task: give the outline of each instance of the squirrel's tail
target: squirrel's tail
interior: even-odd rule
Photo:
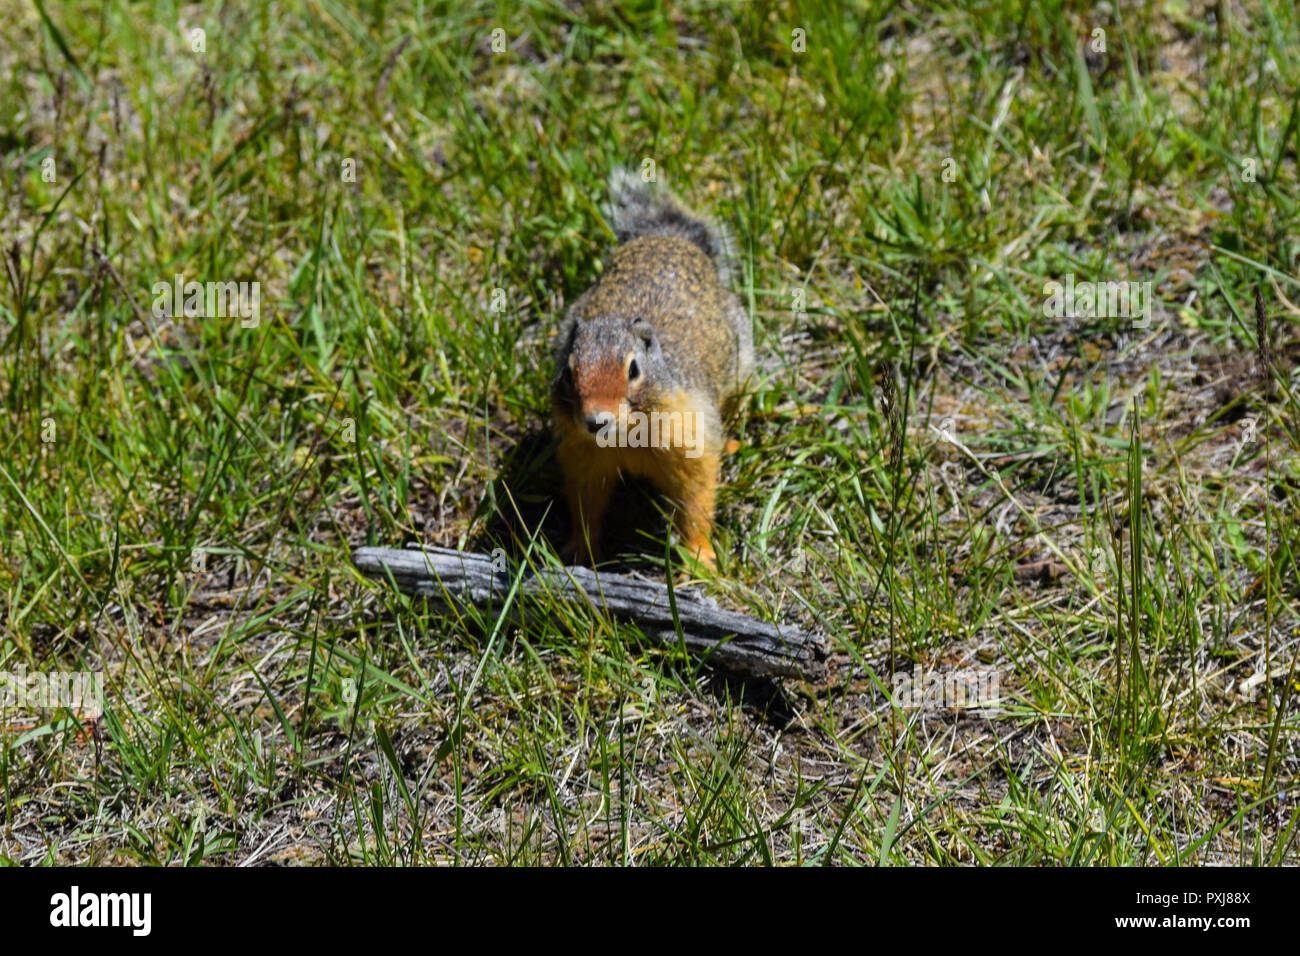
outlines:
[[[618,168],[610,177],[610,200],[606,210],[607,217],[620,244],[644,236],[676,236],[692,242],[708,255],[718,270],[720,280],[725,286],[730,280],[732,251],[730,239],[723,227],[691,212],[671,193],[648,182],[630,168]]]

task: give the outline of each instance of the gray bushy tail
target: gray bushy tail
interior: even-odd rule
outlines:
[[[618,168],[610,177],[610,200],[605,212],[620,244],[644,236],[676,236],[692,242],[709,256],[717,268],[720,280],[725,287],[730,281],[732,251],[730,239],[723,227],[691,212],[670,192],[644,180],[640,175],[630,168]]]

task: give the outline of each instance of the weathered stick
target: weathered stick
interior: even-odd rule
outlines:
[[[685,647],[714,668],[742,677],[787,676],[816,680],[825,674],[828,641],[822,636],[808,633],[791,626],[777,626],[719,608],[715,600],[679,588],[674,594]],[[353,550],[353,563],[365,576],[384,581],[391,580],[405,593],[429,597],[445,605],[457,603],[490,611],[503,605],[519,567],[506,567],[490,555],[430,547],[402,550],[364,547]],[[668,646],[679,646],[666,585],[625,576],[576,567],[557,569],[525,567],[518,586],[524,596],[552,600],[557,597],[604,609],[614,616],[630,619],[648,636]]]

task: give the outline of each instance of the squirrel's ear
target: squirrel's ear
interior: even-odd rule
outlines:
[[[652,349],[656,343],[656,338],[653,328],[648,321],[643,318],[637,318],[632,321],[632,328],[633,334],[639,337],[647,349]]]

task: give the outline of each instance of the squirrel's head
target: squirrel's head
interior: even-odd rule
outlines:
[[[552,390],[556,405],[575,419],[576,423],[594,437],[601,429],[618,420],[620,409],[636,410],[648,407],[666,383],[667,369],[659,341],[651,325],[644,318],[597,317],[576,320],[569,332],[569,340],[560,351],[560,365]]]

